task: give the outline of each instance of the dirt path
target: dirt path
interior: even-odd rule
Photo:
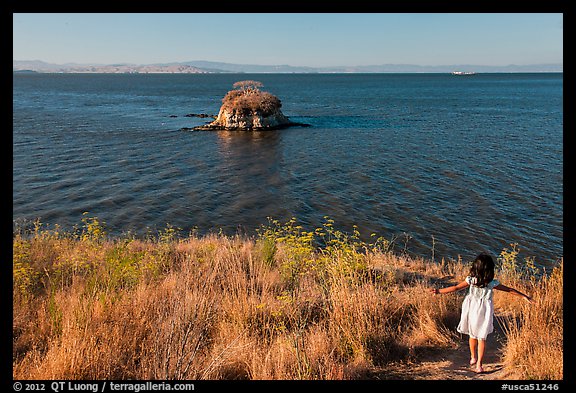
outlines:
[[[495,317],[494,326],[494,332],[488,336],[484,365],[485,372],[481,374],[476,373],[474,367],[469,365],[470,355],[468,344],[468,336],[462,334],[460,341],[452,348],[437,350],[432,350],[418,356],[414,362],[393,364],[386,367],[372,376],[376,379],[425,380],[502,380],[509,379],[501,358],[505,335],[499,322]]]

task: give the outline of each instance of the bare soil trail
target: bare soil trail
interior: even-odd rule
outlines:
[[[508,372],[504,369],[502,360],[503,346],[505,342],[505,335],[502,326],[505,316],[496,313],[494,323],[494,332],[488,336],[483,367],[485,371],[484,373],[475,373],[475,366],[469,366],[470,354],[467,335],[461,335],[460,339],[452,348],[448,348],[424,350],[410,361],[390,364],[382,368],[381,372],[376,372],[372,375],[372,379],[401,380],[505,380],[511,378]]]

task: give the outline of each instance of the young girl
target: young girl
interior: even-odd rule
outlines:
[[[469,335],[469,344],[471,357],[470,364],[472,366],[476,365],[476,372],[480,373],[484,372],[482,365],[485,349],[485,342],[488,334],[493,332],[493,314],[494,310],[492,298],[494,289],[499,290],[523,297],[526,301],[531,302],[531,298],[513,288],[508,287],[500,283],[494,279],[494,262],[491,256],[482,252],[476,258],[473,263],[469,274],[464,281],[456,285],[439,289],[431,289],[432,294],[441,294],[455,292],[470,286],[469,291],[463,302],[460,322],[457,328],[458,332]]]

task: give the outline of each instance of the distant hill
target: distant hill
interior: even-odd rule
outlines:
[[[13,71],[29,70],[39,72],[53,72],[59,69],[61,65],[52,64],[48,63],[38,60],[29,60],[21,61],[13,60]]]
[[[310,73],[319,72],[317,68],[302,66],[278,65],[266,65],[244,64],[239,64],[205,61],[188,61],[190,62],[177,63],[193,66],[212,71],[217,72],[246,73]]]
[[[66,64],[63,65],[51,64],[40,61],[13,61],[13,71],[18,72],[29,70],[35,72],[64,73],[129,73],[133,74],[140,73],[176,73],[180,74],[199,73],[207,73],[208,71],[187,65],[138,65],[128,64],[96,65]]]
[[[386,64],[384,65],[354,66],[350,67],[330,67],[322,68],[320,72],[339,72],[362,73],[449,73],[454,71],[458,71],[482,73],[505,73],[528,72],[563,72],[563,64],[521,65],[492,66],[478,65],[451,65],[425,66],[406,64]]]
[[[393,64],[354,66],[315,67],[302,66],[280,65],[237,64],[199,60],[195,61],[151,64],[147,65],[127,64],[83,64],[69,63],[60,65],[48,63],[38,60],[29,60],[23,61],[13,60],[13,72],[28,70],[38,72],[81,73],[447,73],[458,70],[458,71],[482,73],[542,72],[563,72],[563,64],[508,65],[498,66],[472,65],[453,65],[425,66],[409,64]]]
[[[113,64],[109,65],[99,64],[78,64],[74,63],[62,64],[52,64],[37,60],[29,61],[21,61],[13,60],[13,70],[17,71],[25,69],[33,70],[37,72],[92,73],[192,73],[300,73],[317,72],[315,68],[311,67],[297,67],[286,65],[251,65],[204,61],[177,62],[169,63],[162,63],[146,65],[126,64]]]
[[[276,65],[262,65],[238,64],[204,61],[190,61],[176,64],[184,64],[218,72],[268,73],[449,73],[456,70],[462,71],[485,72],[563,72],[563,64],[555,64],[519,65],[494,66],[472,65],[453,65],[425,66],[409,64],[392,64],[357,66],[310,67],[304,66]]]

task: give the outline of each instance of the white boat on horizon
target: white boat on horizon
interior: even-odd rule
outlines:
[[[477,73],[473,72],[456,71],[454,71],[453,70],[452,75],[474,75]]]

